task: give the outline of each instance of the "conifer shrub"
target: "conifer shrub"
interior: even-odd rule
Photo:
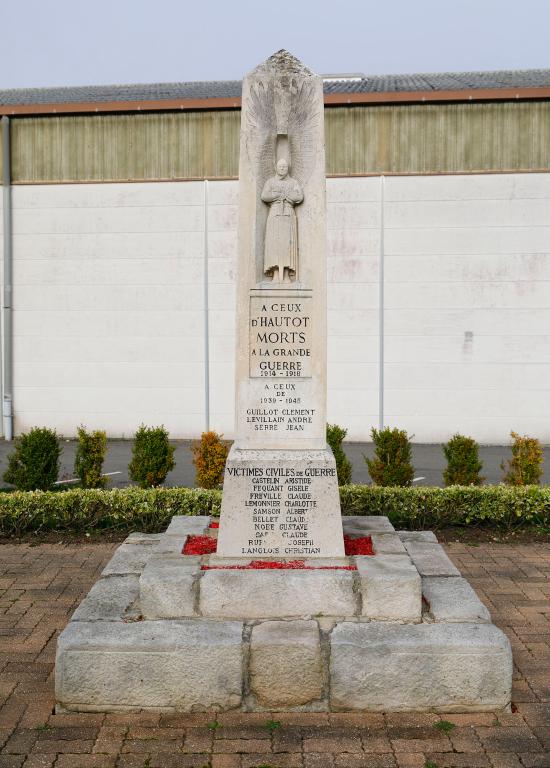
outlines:
[[[142,424],[136,432],[132,449],[132,457],[129,467],[130,478],[142,488],[155,487],[162,485],[168,473],[175,467],[174,456],[175,448],[170,445],[168,432],[163,425],[158,427],[148,427]]]
[[[483,464],[478,455],[479,446],[474,439],[457,433],[443,447],[443,451],[448,464],[443,474],[445,486],[458,485],[481,485],[485,478],[480,475]]]
[[[77,431],[78,433],[78,442],[75,456],[74,469],[75,475],[78,477],[83,488],[105,488],[108,479],[102,476],[102,470],[107,448],[107,439],[106,432],[98,430],[91,432],[87,432],[84,426],[80,426]]]
[[[59,461],[61,450],[57,433],[52,429],[35,427],[15,439],[15,450],[8,456],[8,467],[3,476],[4,481],[15,486],[19,491],[48,490],[52,488],[58,477],[60,465]]]
[[[410,486],[414,476],[414,468],[411,462],[412,456],[412,449],[409,436],[405,430],[386,428],[379,430],[373,427],[371,431],[371,436],[375,446],[375,455],[373,459],[364,456],[373,484],[380,486]]]
[[[223,436],[214,431],[208,431],[201,434],[200,440],[194,441],[191,447],[193,455],[193,461],[196,471],[196,485],[201,488],[210,489],[218,488],[223,482],[224,473],[227,457],[229,452],[230,442],[222,440]]]
[[[501,463],[501,469],[506,471],[502,481],[508,485],[520,486],[529,485],[539,485],[542,474],[542,466],[544,459],[541,444],[538,439],[520,435],[512,430],[511,434],[513,441],[511,448],[512,452],[512,459]]]
[[[350,484],[352,479],[352,466],[343,449],[342,443],[347,434],[347,430],[335,424],[326,424],[326,439],[335,457],[338,482],[339,486]]]

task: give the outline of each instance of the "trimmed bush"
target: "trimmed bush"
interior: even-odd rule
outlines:
[[[339,486],[350,484],[352,479],[352,466],[343,449],[342,443],[347,434],[347,430],[335,424],[326,424],[326,440],[333,452],[336,462],[336,467]]]
[[[0,494],[0,534],[6,536],[18,536],[29,531],[67,531],[79,533],[92,530],[159,532],[165,530],[173,515],[219,515],[221,491],[181,488],[130,488],[107,490],[93,489],[75,489],[59,492],[16,492],[9,494]]]
[[[512,459],[501,463],[501,470],[507,470],[502,480],[507,484],[514,486],[535,485],[539,485],[542,474],[543,452],[539,439],[531,438],[527,436],[521,436],[512,430],[511,435],[514,441],[511,447],[512,453]]]
[[[57,433],[47,428],[33,428],[28,433],[24,433],[15,439],[15,450],[8,456],[8,467],[3,476],[5,482],[13,485],[20,491],[44,490],[50,490],[57,480],[60,466],[59,461],[61,450]]]
[[[142,488],[155,487],[159,486],[165,481],[167,474],[175,467],[174,456],[175,448],[170,445],[168,432],[163,426],[157,427],[148,427],[142,424],[135,435],[132,450],[132,459],[129,465],[129,477]]]
[[[196,485],[202,488],[211,489],[219,487],[223,482],[225,466],[229,451],[230,443],[222,439],[223,435],[220,435],[214,431],[209,431],[202,433],[200,440],[194,441],[191,447],[193,455],[193,463],[196,469]]]
[[[447,466],[443,474],[444,481],[446,486],[457,485],[482,485],[484,478],[480,474],[483,464],[478,455],[479,446],[474,439],[456,433],[442,448],[447,462]]]
[[[395,527],[414,530],[435,529],[450,526],[475,526],[509,530],[527,525],[550,526],[550,487],[527,486],[523,487],[491,486],[451,486],[447,488],[427,487],[386,487],[351,485],[340,488],[342,515],[387,515]]]
[[[79,479],[83,488],[104,488],[108,479],[102,476],[102,470],[107,448],[107,437],[105,431],[99,431],[87,432],[83,425],[78,428],[78,441],[74,465],[74,472]]]
[[[133,487],[113,490],[74,489],[61,492],[16,492],[0,495],[0,536],[15,536],[34,531],[64,531],[80,533],[95,530],[159,532],[165,530],[173,515],[219,515],[222,493],[218,490],[175,488],[155,488],[143,489]],[[519,487],[503,486],[453,486],[446,488],[420,487],[414,488],[349,485],[340,487],[342,513],[348,515],[387,515],[396,528],[417,530],[434,529],[450,526],[475,526],[505,530],[531,525],[550,527],[550,487],[529,486]]]
[[[414,468],[411,463],[412,451],[410,440],[405,430],[386,428],[378,431],[374,426],[371,430],[371,436],[375,446],[375,459],[364,458],[367,464],[369,473],[374,484],[380,486],[410,486],[414,477]]]

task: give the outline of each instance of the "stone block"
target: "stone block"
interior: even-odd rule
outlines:
[[[117,549],[115,553],[102,572],[101,576],[122,575],[139,575],[143,569],[146,563],[153,553],[153,543],[144,543],[140,544],[128,543],[123,543]]]
[[[319,630],[317,622],[298,620],[296,621],[268,621],[255,626],[252,631],[250,649],[250,689],[260,706],[269,709],[275,709],[301,706],[318,700],[322,697],[323,677]]]
[[[406,550],[399,536],[395,533],[382,534],[380,533],[372,533],[371,536],[374,552],[387,555],[407,555]]]
[[[356,529],[362,531],[364,536],[373,533],[391,533],[395,532],[394,527],[386,516],[368,515],[363,516],[343,516],[342,521],[344,532],[348,534],[348,529]]]
[[[343,622],[336,626],[331,635],[331,708],[336,710],[397,711],[406,710],[456,712],[500,710],[508,706],[510,701],[512,676],[512,656],[509,641],[499,629],[489,624],[437,624],[401,625],[373,622],[363,624]]]
[[[173,556],[181,555],[187,538],[187,534],[177,535],[170,535],[163,534],[158,542],[154,545],[154,554],[157,555],[175,555]],[[191,535],[199,535],[197,534],[188,534]]]
[[[227,710],[240,706],[242,686],[242,624],[238,622],[214,622],[190,620],[143,622],[127,624],[71,622],[59,637],[56,662],[56,700],[60,708],[77,711],[156,710],[161,709],[181,711]]]
[[[405,547],[421,576],[460,576],[460,573],[448,557],[440,544],[420,541],[412,541],[410,540],[405,542]]]
[[[438,543],[437,537],[435,535],[432,531],[397,531],[397,533],[402,542],[419,542]]]
[[[155,556],[149,561],[140,578],[140,605],[143,616],[147,619],[163,619],[191,617],[197,615],[196,605],[198,601],[198,580],[200,573],[200,557],[168,556]]]
[[[184,540],[187,535],[201,535],[206,533],[211,520],[211,516],[197,516],[177,515],[172,517],[171,521],[165,533],[167,536],[181,536]]]
[[[454,577],[423,577],[422,582],[422,592],[429,605],[429,617],[436,622],[490,622],[491,618],[489,612],[470,585],[464,578]]]
[[[373,620],[384,621],[419,622],[421,618],[421,578],[406,553],[404,556],[394,555],[359,556],[355,558],[360,580],[362,600],[362,615]]]
[[[155,534],[149,534],[138,532],[133,532],[124,540],[123,544],[153,544],[159,541],[162,535],[161,533]]]
[[[121,621],[127,611],[137,599],[139,594],[139,580],[137,575],[130,575],[126,576],[113,576],[102,578],[94,584],[88,594],[80,604],[72,616],[72,621]]]
[[[324,615],[337,616],[350,616],[357,612],[356,599],[353,588],[353,572],[340,570],[312,570],[308,571],[292,570],[204,570],[200,583],[200,613],[204,616],[226,618],[300,618]]]
[[[280,450],[253,450],[237,448],[234,443],[230,451],[226,465],[217,552],[220,556],[234,557],[303,559],[307,558],[344,557],[344,549],[335,459],[330,449],[293,450],[282,444]],[[261,484],[266,490],[257,490]]]

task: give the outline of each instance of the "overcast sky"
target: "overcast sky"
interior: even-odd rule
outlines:
[[[550,67],[550,0],[312,0],[0,0],[1,57],[0,88],[72,85],[236,79],[283,46],[320,74],[339,72],[390,73],[540,68]]]

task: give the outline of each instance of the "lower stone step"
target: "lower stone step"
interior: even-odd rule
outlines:
[[[332,629],[315,620],[269,621],[254,623],[192,619],[184,621],[71,622],[59,638],[56,665],[56,698],[58,711],[222,711],[236,709],[247,711],[293,710],[304,711],[424,711],[461,712],[505,709],[510,703],[512,660],[508,638],[491,624],[443,624],[401,625],[384,622],[339,622]]]

